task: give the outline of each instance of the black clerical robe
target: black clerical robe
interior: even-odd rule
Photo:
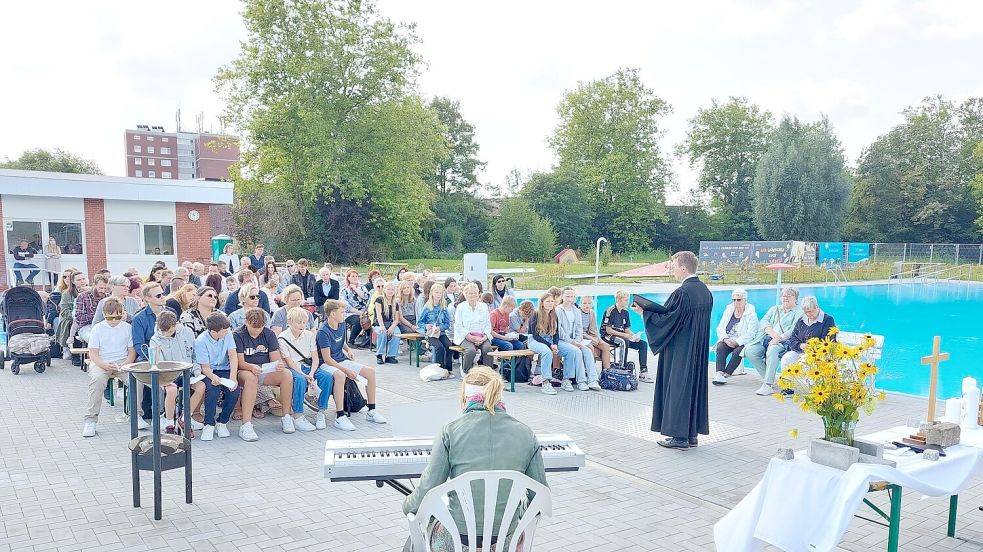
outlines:
[[[651,430],[672,437],[686,438],[709,433],[708,406],[708,361],[710,334],[710,321],[713,299],[708,287],[695,276],[685,280],[670,296],[663,306],[649,301],[636,301],[642,309],[647,341],[653,353],[658,356],[658,368],[655,380],[655,393]]]

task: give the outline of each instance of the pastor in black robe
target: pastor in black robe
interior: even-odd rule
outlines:
[[[658,356],[658,368],[656,376],[653,415],[651,430],[667,436],[686,439],[709,433],[708,407],[708,364],[711,310],[713,305],[712,295],[706,285],[694,275],[685,279],[663,305],[649,301],[636,301],[642,311],[647,341],[653,353]]]

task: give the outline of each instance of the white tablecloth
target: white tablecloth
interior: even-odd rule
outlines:
[[[788,552],[820,552],[833,550],[840,541],[867,492],[871,481],[885,481],[918,491],[928,496],[945,496],[957,494],[983,472],[983,430],[963,431],[960,445],[950,447],[945,450],[947,456],[937,461],[925,461],[920,454],[899,455],[900,451],[885,451],[885,458],[896,461],[898,467],[870,464],[855,464],[845,471],[811,463],[804,451],[797,452],[795,460],[772,459],[763,478],[738,505],[713,527],[717,552],[734,552],[757,551],[768,543]],[[911,428],[901,427],[862,437],[871,442],[897,441],[913,432]]]

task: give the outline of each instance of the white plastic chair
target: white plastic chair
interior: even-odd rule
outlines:
[[[464,546],[460,539],[459,531],[449,509],[450,494],[456,494],[464,516],[470,550],[475,551],[477,542],[475,502],[472,492],[472,481],[480,481],[484,486],[484,511],[482,552],[490,552],[500,481],[507,480],[512,482],[508,498],[497,534],[496,552],[514,552],[522,536],[523,552],[531,552],[535,532],[540,516],[551,517],[551,496],[549,488],[518,471],[497,470],[469,472],[434,488],[426,494],[416,514],[407,514],[414,552],[432,552],[430,545],[431,530],[430,521],[435,518],[453,536],[455,552],[462,552]],[[506,542],[509,528],[520,506],[527,498],[527,491],[532,491],[535,495],[517,522],[508,544],[507,551],[502,548]]]

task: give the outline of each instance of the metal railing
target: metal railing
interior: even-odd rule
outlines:
[[[898,280],[902,282],[925,282],[942,281],[965,280],[972,280],[974,269],[977,265],[971,264],[965,264],[953,266],[948,266],[942,263],[933,263],[927,264],[909,263],[916,265],[912,268],[898,273]]]
[[[953,265],[970,264],[983,265],[983,244],[930,244],[908,243],[872,243],[870,253],[872,262],[914,262],[943,263]]]

